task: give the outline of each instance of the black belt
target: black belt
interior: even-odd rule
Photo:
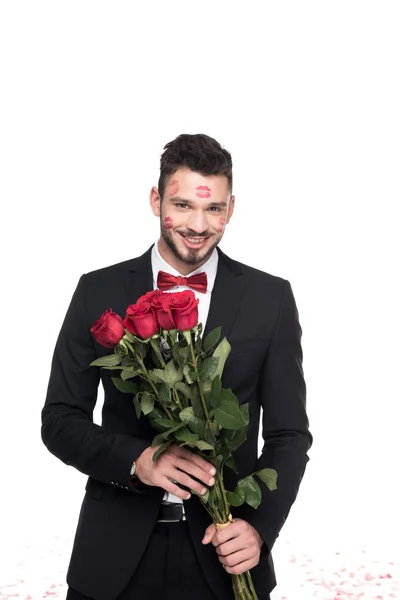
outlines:
[[[160,506],[160,510],[158,516],[158,522],[178,522],[186,519],[182,503],[166,503],[162,502]]]

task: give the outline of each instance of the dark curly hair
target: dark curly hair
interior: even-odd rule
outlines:
[[[168,179],[174,172],[180,168],[188,168],[195,172],[205,175],[226,175],[230,191],[232,194],[232,161],[231,154],[225,149],[214,139],[204,134],[181,134],[173,140],[167,143],[161,156],[160,167],[160,175],[158,185],[159,193],[162,201],[164,195],[166,184]]]

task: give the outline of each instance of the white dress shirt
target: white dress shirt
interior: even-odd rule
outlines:
[[[175,292],[187,290],[191,290],[199,300],[198,308],[199,314],[199,322],[203,324],[203,333],[204,331],[209,311],[211,299],[211,295],[217,273],[218,261],[218,253],[216,247],[207,262],[187,275],[183,275],[168,264],[161,256],[158,249],[158,242],[156,242],[152,249],[151,256],[151,260],[153,276],[153,289],[157,289],[157,279],[159,270],[164,271],[175,276],[183,276],[188,277],[204,271],[207,275],[207,289],[205,293],[200,292],[187,286],[175,286],[166,292]],[[163,500],[170,502],[177,502],[182,503],[182,499],[168,492],[165,492]]]

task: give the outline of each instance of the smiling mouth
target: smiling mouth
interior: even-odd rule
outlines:
[[[179,232],[182,237],[190,243],[192,244],[196,244],[200,245],[207,240],[210,236],[205,236],[201,237],[197,236],[188,236]]]

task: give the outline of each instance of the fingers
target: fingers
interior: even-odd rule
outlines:
[[[208,475],[215,475],[216,471],[215,467],[209,462],[202,457],[184,448],[174,444],[173,443],[170,447],[175,454],[189,462],[189,464],[194,465]]]
[[[252,568],[258,564],[259,560],[260,559],[250,559],[252,560],[247,560],[236,565],[232,567],[226,566],[224,566],[224,570],[225,569],[227,573],[239,575]]]
[[[209,543],[216,532],[216,528],[214,523],[210,524],[205,531],[204,537],[203,538],[202,543],[205,544]]]
[[[170,472],[172,473],[171,478],[175,480],[175,482],[190,489],[199,494],[203,495],[207,492],[207,488],[205,487],[203,483],[197,481],[197,480],[193,479],[186,473],[177,469],[174,469]]]
[[[205,485],[210,486],[215,483],[215,479],[207,472],[198,466],[192,461],[177,457],[175,465],[176,467],[186,474],[190,475],[201,481]],[[197,486],[196,488],[192,486],[194,480],[189,477],[189,479],[192,483],[185,483],[186,486],[198,491]],[[205,486],[200,484],[199,484],[202,489]]]
[[[187,500],[192,496],[188,491],[184,490],[176,484],[172,482],[169,478],[163,477],[160,481],[158,485],[164,489],[168,492],[173,494],[179,498],[183,500]]]

